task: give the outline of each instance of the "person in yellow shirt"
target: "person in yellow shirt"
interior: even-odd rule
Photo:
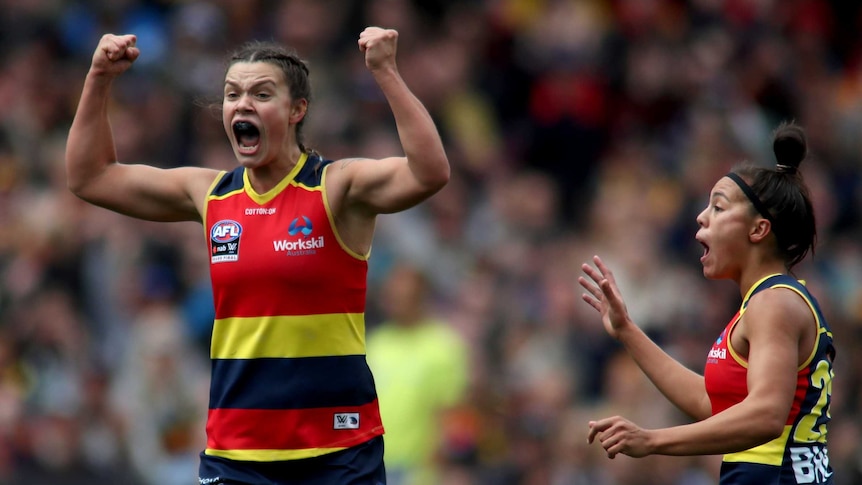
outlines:
[[[376,381],[381,416],[386,434],[386,444],[384,454],[388,485],[422,485],[435,483],[435,457],[441,443],[442,415],[462,401],[468,381],[469,367],[468,348],[463,337],[446,322],[431,315],[427,306],[429,284],[421,270],[406,263],[399,263],[390,270],[381,289],[381,306],[386,319],[369,333],[366,345],[367,359]]]

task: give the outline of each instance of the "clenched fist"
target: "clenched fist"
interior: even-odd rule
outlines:
[[[140,55],[140,50],[135,46],[136,42],[136,36],[131,34],[127,35],[104,34],[102,37],[93,55],[91,67],[91,71],[95,74],[105,75],[111,77],[115,77],[125,72]]]
[[[390,29],[384,29],[377,27],[368,27],[360,34],[358,42],[360,50],[365,53],[365,62],[368,69],[374,71],[389,68],[395,69],[395,58],[397,46],[398,31]]]

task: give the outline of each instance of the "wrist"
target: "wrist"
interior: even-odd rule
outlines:
[[[116,76],[109,73],[101,68],[91,67],[86,77],[86,83],[94,87],[102,87],[106,88],[110,86]]]
[[[378,83],[382,83],[387,81],[396,80],[400,79],[400,75],[395,65],[390,65],[392,64],[369,69],[372,75]]]
[[[648,430],[644,430],[645,444],[647,455],[657,455],[666,454],[665,450],[663,450],[665,443],[663,443],[662,429],[650,429]]]
[[[615,332],[617,340],[622,341],[627,339],[634,334],[638,333],[640,329],[635,325],[633,321],[627,318],[619,325],[614,327]]]

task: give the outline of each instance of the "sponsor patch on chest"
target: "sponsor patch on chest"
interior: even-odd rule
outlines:
[[[303,215],[292,220],[287,229],[287,238],[273,240],[273,247],[274,251],[284,253],[288,256],[303,256],[316,254],[318,250],[323,249],[325,245],[324,236],[314,236],[314,225],[309,217]]]
[[[242,227],[238,222],[231,220],[222,220],[214,223],[210,230],[211,254],[211,262],[216,263],[237,261],[239,258],[239,250]]]

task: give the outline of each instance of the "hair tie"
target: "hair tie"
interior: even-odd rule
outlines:
[[[797,168],[798,167],[790,165],[778,164],[776,166],[776,171],[782,173],[794,174],[797,172]]]

